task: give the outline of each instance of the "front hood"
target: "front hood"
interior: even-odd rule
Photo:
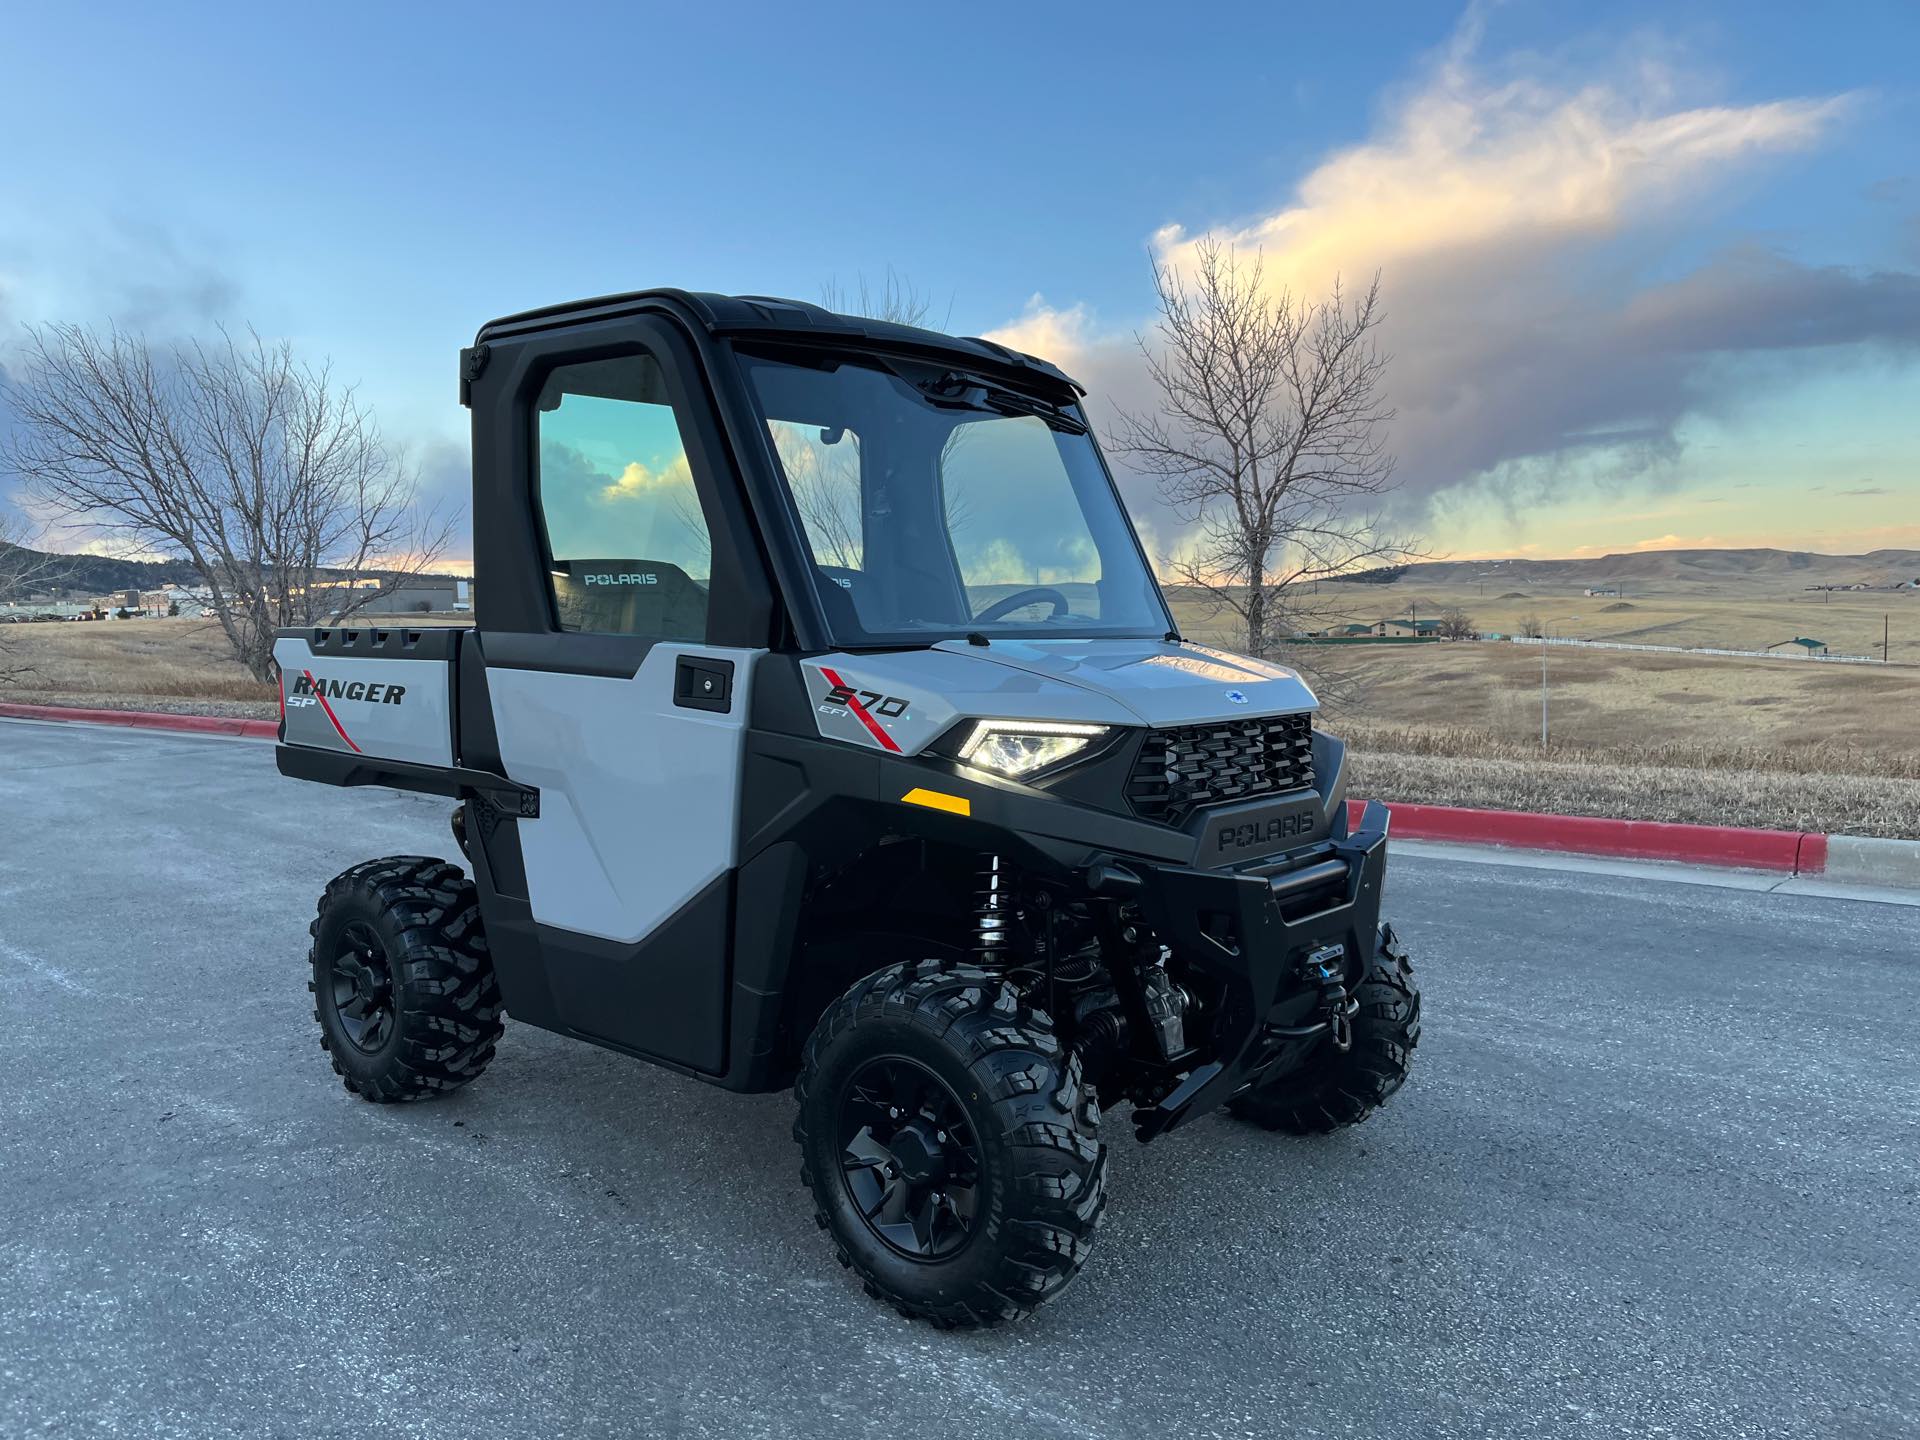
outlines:
[[[940,642],[934,649],[958,653],[1087,690],[1127,710],[1148,726],[1165,728],[1266,715],[1318,710],[1318,700],[1295,670],[1189,643],[1112,639],[1010,640],[996,638],[988,648],[957,641]]]

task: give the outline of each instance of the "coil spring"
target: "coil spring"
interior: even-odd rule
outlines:
[[[976,956],[983,965],[997,965],[1003,962],[1009,939],[1010,907],[1006,904],[1005,878],[1001,858],[997,853],[984,856],[975,895],[975,913]]]

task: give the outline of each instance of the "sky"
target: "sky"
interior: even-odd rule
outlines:
[[[110,321],[162,340],[248,323],[353,380],[435,495],[464,497],[467,415],[456,405],[456,352],[489,317],[562,300],[660,285],[812,298],[898,273],[930,299],[940,328],[998,337],[1054,359],[1092,388],[1095,420],[1152,403],[1135,340],[1153,322],[1153,261],[1179,267],[1208,233],[1260,257],[1269,283],[1309,298],[1380,273],[1398,478],[1392,514],[1437,556],[1572,556],[1706,544],[1856,551],[1920,545],[1920,7],[1910,3],[1553,3],[1159,7],[786,5],[30,6],[10,0],[0,33],[0,368],[17,374],[22,325]],[[1182,529],[1143,476],[1122,483],[1153,554],[1178,554]]]

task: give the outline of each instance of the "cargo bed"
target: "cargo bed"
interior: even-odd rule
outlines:
[[[460,798],[480,793],[512,814],[538,815],[537,793],[494,772],[466,768],[461,764],[457,719],[460,651],[473,633],[465,628],[370,628],[320,627],[279,630],[273,652],[280,671],[282,718],[276,762],[283,776],[345,786],[376,785]]]

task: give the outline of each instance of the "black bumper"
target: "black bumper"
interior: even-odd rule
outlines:
[[[1304,953],[1338,944],[1361,975],[1374,956],[1383,888],[1389,815],[1385,804],[1368,802],[1359,823],[1349,834],[1292,852],[1261,866],[1234,871],[1210,871],[1179,867],[1140,867],[1143,886],[1138,900],[1149,924],[1185,963],[1198,967],[1222,983],[1222,997],[1199,1049],[1211,1058],[1196,1066],[1156,1106],[1136,1110],[1133,1123],[1144,1142],[1220,1105],[1239,1089],[1268,1048],[1263,1028],[1269,1011],[1293,985]]]

